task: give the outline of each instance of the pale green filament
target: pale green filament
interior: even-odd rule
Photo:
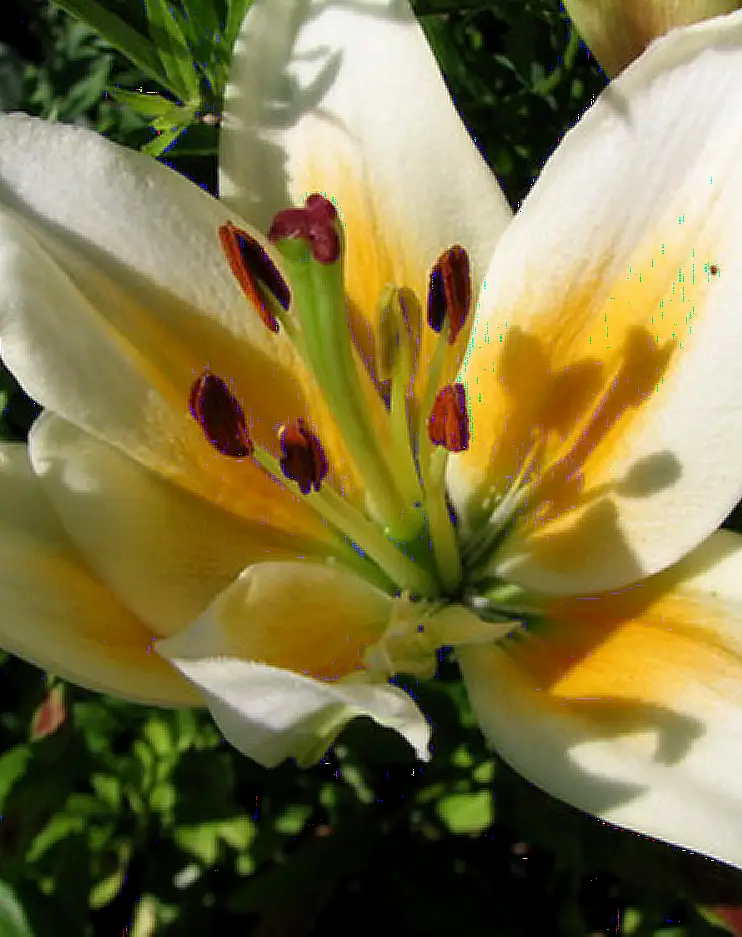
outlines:
[[[377,525],[355,509],[329,486],[322,486],[319,491],[306,496],[308,504],[331,525],[358,545],[397,586],[401,590],[407,590],[418,596],[435,596],[439,590],[434,577],[420,564],[415,562],[399,550]],[[260,447],[255,445],[252,455],[256,462],[271,475],[280,480],[284,477],[279,459]]]
[[[443,447],[436,447],[429,460],[426,474],[424,478],[425,494],[425,507],[428,519],[429,531],[440,577],[445,590],[452,594],[458,587],[462,578],[462,567],[459,553],[458,540],[446,500],[445,475],[448,453]]]
[[[363,394],[347,322],[342,263],[322,264],[314,259],[306,242],[298,239],[281,241],[278,246],[290,270],[294,301],[297,307],[307,361],[332,413],[340,428],[345,442],[362,476],[368,496],[389,532],[395,539],[411,540],[423,529],[424,517],[414,503],[418,499],[416,493],[404,490],[401,483],[409,479],[410,473],[396,471],[397,465],[390,462],[370,428],[374,425],[368,416],[368,408],[374,406],[375,394]],[[379,397],[377,406],[384,407]]]

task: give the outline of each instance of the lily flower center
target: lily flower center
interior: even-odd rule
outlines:
[[[406,659],[418,647],[429,668],[433,635],[447,643],[435,630],[419,631],[416,622],[439,614],[448,602],[465,600],[464,566],[457,523],[446,494],[445,477],[449,454],[464,452],[469,446],[469,415],[465,387],[453,381],[467,336],[473,295],[468,255],[463,246],[451,245],[431,267],[425,305],[407,284],[388,284],[377,300],[376,357],[371,367],[360,353],[350,327],[344,278],[345,231],[335,206],[320,194],[309,195],[303,207],[278,212],[267,233],[277,255],[275,261],[253,236],[229,222],[219,229],[219,238],[229,267],[250,304],[270,333],[283,332],[306,367],[340,438],[362,497],[361,505],[345,497],[333,483],[333,455],[323,440],[323,425],[290,413],[278,430],[274,452],[249,439],[243,406],[249,410],[251,401],[239,401],[227,378],[206,372],[193,383],[190,409],[211,445],[226,457],[253,460],[277,482],[295,491],[353,547],[354,559],[374,564],[404,607],[414,605],[417,611],[398,619],[391,645]],[[434,339],[429,360],[422,362],[421,345],[425,328]],[[499,621],[497,635],[509,631]],[[372,667],[384,669],[379,658]]]

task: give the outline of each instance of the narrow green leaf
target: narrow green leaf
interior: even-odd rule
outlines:
[[[154,92],[131,91],[118,88],[109,88],[108,92],[113,99],[129,107],[136,112],[149,119],[160,117],[172,117],[179,108],[178,104]]]
[[[231,49],[247,12],[251,4],[252,0],[229,0],[227,17],[223,34],[223,39],[228,49]]]
[[[161,156],[169,147],[173,145],[180,135],[187,129],[188,125],[179,123],[167,130],[159,131],[157,136],[145,145],[141,147],[141,151],[155,158]]]
[[[52,0],[56,5],[73,17],[87,24],[100,36],[118,50],[146,74],[159,83],[164,83],[165,75],[156,49],[152,43],[115,14],[107,10],[94,0]]]
[[[0,880],[0,937],[34,937],[24,911],[11,888],[5,883]]]
[[[200,80],[192,58],[192,54],[174,9],[170,10],[159,0],[144,0],[146,12],[149,20],[150,36],[156,42],[160,58],[171,86],[178,88],[177,95],[183,102],[198,100],[200,93]]]

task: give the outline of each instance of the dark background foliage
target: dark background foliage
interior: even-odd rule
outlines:
[[[82,692],[13,658],[3,660],[0,677],[0,937],[179,937],[215,933],[279,937],[359,932],[416,935],[615,935],[694,937],[719,933],[701,906],[742,903],[741,875],[711,862],[615,829],[551,799],[518,777],[485,749],[452,666],[444,661],[438,680],[414,690],[435,725],[433,761],[421,766],[397,736],[359,720],[347,730],[323,763],[304,772],[289,764],[268,773],[232,751],[202,712],[161,712]],[[0,41],[0,108],[18,108],[56,120],[84,122],[126,145],[166,151],[165,160],[214,191],[218,104],[227,60],[203,39],[228,25],[228,0],[191,0],[185,50],[203,41],[204,66],[190,87],[184,87],[173,67],[159,83],[112,48],[92,29],[43,0],[4,0]],[[470,130],[516,207],[556,143],[606,83],[554,0],[419,0],[416,8]],[[5,373],[2,378],[2,436],[22,440],[37,410]],[[115,89],[163,91],[166,99],[178,110],[152,130],[143,111]],[[108,0],[103,6],[138,31],[163,43],[141,0]]]

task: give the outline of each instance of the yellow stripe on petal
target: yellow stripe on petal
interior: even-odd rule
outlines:
[[[136,701],[162,705],[195,705],[199,698],[186,681],[154,652],[155,636],[92,575],[61,528],[29,464],[25,446],[5,444],[0,450],[0,527],[0,592],[3,601],[0,616],[0,645],[35,664],[83,686]]]
[[[471,405],[471,446],[450,460],[448,481],[467,536],[474,539],[514,481],[522,486],[513,527],[487,571],[529,588],[566,594],[618,587],[669,566],[715,529],[739,497],[739,475],[732,452],[742,434],[739,357],[742,335],[734,301],[740,252],[737,228],[729,222],[729,203],[742,199],[742,174],[727,129],[738,116],[708,109],[708,100],[731,102],[730,61],[741,68],[742,18],[732,17],[668,36],[622,75],[563,141],[496,250],[482,290],[474,331],[461,376]]]
[[[388,623],[393,600],[358,577],[330,566],[307,562],[267,562],[249,567],[224,593],[216,599],[196,622],[180,634],[158,643],[158,650],[170,659],[191,659],[224,656],[262,663],[326,681],[334,681],[361,670],[365,648],[379,640]]]
[[[531,781],[556,796],[611,821],[739,865],[742,859],[738,830],[742,817],[742,794],[739,783],[742,755],[742,537],[722,530],[677,566],[637,586],[611,594],[544,601],[544,611],[552,616],[548,622],[491,648],[460,648],[458,655],[472,703],[485,734],[502,756]]]

